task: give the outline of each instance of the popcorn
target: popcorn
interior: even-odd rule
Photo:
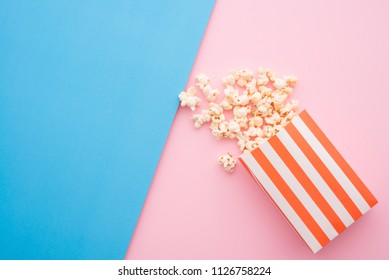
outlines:
[[[231,70],[229,74],[230,75],[234,78],[235,82],[236,81],[240,78],[240,71],[235,70]]]
[[[258,116],[253,116],[255,117],[250,118],[249,122],[249,126],[252,127],[261,127],[263,123],[263,121],[262,117]]]
[[[269,125],[265,125],[267,126],[264,126],[262,130],[263,134],[264,137],[268,139],[274,135],[275,134],[275,130],[273,126]]]
[[[278,91],[274,94],[273,101],[273,102],[275,110],[279,110],[284,107],[284,103],[288,96],[288,94]]]
[[[226,97],[226,99],[231,105],[236,106],[244,106],[248,104],[250,100],[247,94],[244,94],[240,95],[238,90],[231,86],[226,86],[228,87],[224,90],[224,94]]]
[[[290,104],[292,105],[292,110],[297,111],[299,107],[299,103],[298,100],[293,99]]]
[[[212,134],[219,140],[228,136],[228,125],[223,121],[222,121],[216,125],[212,130]]]
[[[196,76],[196,84],[202,91],[206,85],[207,86],[210,82],[210,78],[203,74],[200,74]]]
[[[261,67],[259,67],[258,70],[258,76],[262,75],[266,75],[267,71],[267,70]]]
[[[276,112],[274,112],[271,116],[267,117],[265,117],[265,119],[266,123],[270,125],[274,125],[278,123],[281,119],[280,115]]]
[[[224,99],[220,104],[221,107],[225,110],[231,110],[233,107],[227,99]]]
[[[262,99],[262,93],[260,92],[255,92],[255,93],[251,95],[249,99],[254,105],[258,105],[259,103]]]
[[[234,117],[234,120],[238,123],[241,128],[246,128],[248,123],[248,118],[246,117],[242,117],[240,118]]]
[[[186,92],[184,91],[179,94],[179,98],[181,102],[181,106],[183,107],[187,106],[188,107],[193,111],[195,110],[196,106],[200,105],[201,101],[201,99],[200,98],[196,96],[196,91],[194,87],[190,87]]]
[[[248,95],[243,94],[243,95],[234,96],[232,100],[231,104],[235,106],[243,106],[248,105],[248,104],[250,100],[248,96]]]
[[[227,99],[227,100],[231,101],[234,96],[239,96],[239,94],[238,90],[237,90],[232,86],[227,86],[224,90],[224,94]]]
[[[292,100],[292,102],[285,105],[279,110],[281,115],[284,116],[288,114],[292,111],[296,111],[298,108],[298,101],[296,100]]]
[[[229,74],[229,75],[223,78],[222,79],[222,83],[226,86],[231,86],[235,85],[235,77],[233,75]]]
[[[277,133],[284,127],[280,124],[275,125],[273,126],[275,131],[275,133]],[[289,124],[289,121],[288,122]]]
[[[247,137],[261,137],[263,134],[262,129],[259,127],[250,126],[244,133]]]
[[[271,99],[269,98],[263,98],[260,102],[258,108],[257,106],[257,111],[260,116],[262,117],[266,117],[271,115],[273,111],[273,108],[271,104]]]
[[[266,69],[266,74],[269,79],[271,82],[276,82],[274,81],[278,78],[277,77],[276,73],[269,69]]]
[[[260,145],[267,140],[264,138],[262,137],[264,136],[259,136],[261,137],[256,137],[254,141]]]
[[[252,80],[253,73],[247,70],[242,70],[238,73],[239,79],[238,77],[237,84],[242,87],[243,87],[249,82]]]
[[[251,81],[253,76],[253,73],[250,71],[246,70],[242,70],[241,72],[240,70],[240,78],[246,81],[247,82]]]
[[[242,107],[236,106],[238,107],[234,107],[233,112],[235,118],[242,118],[247,116],[250,111],[250,108],[248,107]]]
[[[218,127],[219,124],[225,121],[225,117],[224,114],[219,114],[221,115],[212,115],[211,118],[211,124],[210,126],[211,130]]]
[[[225,121],[225,117],[223,113],[223,108],[218,104],[212,102],[208,105],[210,106],[208,110],[209,113],[211,117],[211,124],[210,126],[211,130],[218,130],[219,128],[219,124]],[[216,133],[215,137],[217,135],[221,135],[219,133],[215,132]]]
[[[192,116],[194,123],[194,127],[199,128],[208,122],[212,133],[218,140],[225,138],[236,139],[241,152],[245,153],[254,150],[278,132],[290,122],[296,115],[298,108],[298,103],[295,99],[287,103],[287,99],[293,92],[297,81],[297,77],[293,75],[288,75],[280,77],[270,69],[259,68],[256,77],[250,70],[232,71],[225,77],[222,80],[224,87],[223,93],[225,97],[220,103],[215,103],[219,93],[218,89],[213,89],[210,83],[211,81],[209,77],[203,74],[196,76],[196,85],[203,93],[205,98],[209,103],[209,107]],[[179,97],[183,107],[188,106],[193,112],[197,106],[200,105],[201,99],[196,96],[196,89],[193,86],[186,91],[180,92]],[[231,172],[235,169],[236,160],[228,152],[226,155],[219,157],[219,163],[223,165],[226,171]],[[225,116],[224,111],[233,110]]]
[[[269,79],[267,75],[266,76],[266,71],[260,68],[258,71],[257,86],[263,86],[269,83]]]
[[[241,129],[239,124],[234,120],[230,120],[232,121],[229,121],[228,126],[228,130],[233,133],[237,133],[240,132],[240,128]]]
[[[224,168],[226,172],[232,173],[235,167],[236,163],[236,159],[229,153],[225,154],[227,155],[220,156],[218,160],[219,164],[223,165]]]
[[[257,92],[257,83],[256,79],[252,79],[250,82],[246,83],[246,89],[247,95],[250,95],[256,92]]]
[[[294,90],[292,87],[285,87],[282,91],[288,95],[288,96],[292,94]]]
[[[244,152],[242,151],[246,150],[246,144],[249,139],[246,135],[238,134],[237,136],[238,142],[238,146],[239,146],[241,151]]]
[[[264,97],[268,96],[267,97],[271,96],[273,91],[272,90],[272,89],[266,86],[261,86],[259,87],[258,88],[259,92],[261,92],[262,96]]]
[[[283,117],[283,123],[284,125],[282,126],[285,126],[296,116],[298,115],[293,111],[290,111],[287,115]]]
[[[216,89],[212,89],[210,85],[208,84],[203,88],[203,92],[205,96],[206,100],[211,102],[215,101],[217,96],[219,93],[220,92]]]
[[[278,78],[274,81],[273,86],[277,89],[281,89],[286,87],[287,85],[287,81],[279,78]]]
[[[209,114],[214,115],[219,115],[223,113],[223,108],[218,104],[212,102],[212,103],[209,104]]]
[[[259,143],[258,142],[249,140],[249,141],[246,142],[246,149],[251,152],[252,151],[257,148],[259,147]]]
[[[195,122],[194,126],[197,128],[201,127],[204,123],[210,122],[211,118],[210,113],[209,115],[209,110],[201,110],[203,111],[199,114],[194,114],[192,117],[192,118]]]
[[[286,81],[290,87],[294,87],[296,85],[298,78],[296,76],[292,75],[287,75],[289,76],[284,76],[284,80],[286,80]]]

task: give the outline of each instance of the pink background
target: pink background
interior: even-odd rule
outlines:
[[[268,67],[280,74],[295,74],[300,78],[294,97],[299,100],[302,108],[306,108],[324,131],[379,200],[379,204],[314,256],[285,221],[260,188],[239,163],[233,175],[227,174],[217,163],[217,157],[229,151],[238,157],[239,151],[235,141],[217,141],[206,127],[195,129],[191,119],[192,112],[186,108],[179,108],[135,232],[125,259],[389,259],[389,210],[388,149],[389,89],[389,31],[389,1],[291,1],[219,0],[216,4],[190,77],[187,86],[194,85],[194,75],[204,72],[213,79],[212,86],[222,89],[220,79],[231,69],[247,69],[256,70],[258,66]]]

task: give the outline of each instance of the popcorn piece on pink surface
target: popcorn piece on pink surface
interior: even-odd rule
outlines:
[[[194,126],[197,128],[201,127],[204,123],[210,122],[211,118],[210,113],[209,115],[209,110],[201,110],[203,111],[199,114],[194,114],[192,117],[195,123]]]
[[[196,91],[194,87],[190,87],[186,92],[184,91],[179,94],[179,98],[181,102],[181,106],[183,107],[187,106],[188,107],[193,111],[195,110],[196,106],[200,105],[201,101],[201,99],[200,98],[196,96]]]
[[[202,91],[203,91],[205,97],[207,101],[211,102],[215,101],[217,96],[219,93],[220,92],[216,89],[212,89],[210,85],[209,84],[205,86]]]
[[[210,81],[210,78],[207,76],[203,74],[200,74],[196,76],[196,85],[202,90],[203,90],[205,86],[209,85]]]
[[[226,172],[232,173],[235,167],[236,163],[236,159],[229,153],[225,154],[227,155],[220,156],[218,160],[219,164],[223,165],[224,168]]]
[[[293,75],[279,77],[276,73],[269,69],[259,68],[256,76],[249,70],[232,71],[225,77],[221,79],[224,86],[223,92],[225,97],[220,103],[216,102],[220,90],[212,88],[210,78],[203,74],[196,75],[196,86],[203,92],[205,99],[208,103],[209,107],[198,114],[193,114],[194,125],[197,129],[206,123],[210,123],[209,127],[213,135],[219,140],[226,138],[229,139],[236,139],[240,150],[243,152],[251,151],[255,149],[278,132],[290,122],[296,115],[298,104],[296,100],[286,103],[289,96],[293,93],[293,89],[297,82],[297,77]],[[193,112],[202,100],[196,95],[196,89],[192,87],[186,91],[180,93],[181,106],[188,106]],[[228,172],[232,172],[235,165],[231,155],[227,154],[219,159],[225,167]],[[224,111],[232,110],[232,118],[226,119]]]

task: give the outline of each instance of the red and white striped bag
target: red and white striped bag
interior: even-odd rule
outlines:
[[[260,185],[276,206],[303,240],[313,252],[317,252],[376,204],[377,200],[336,149],[307,112],[303,111],[296,117],[287,126],[266,142],[250,153],[245,153],[239,159]]]

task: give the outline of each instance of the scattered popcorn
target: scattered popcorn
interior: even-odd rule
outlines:
[[[269,125],[265,125],[262,130],[263,134],[264,137],[268,139],[275,134],[275,130],[273,126]]]
[[[225,121],[225,117],[224,114],[219,114],[221,115],[211,115],[211,123],[210,128],[213,129],[214,127],[218,127],[218,125],[224,121]]]
[[[240,132],[241,129],[239,124],[234,120],[230,120],[232,121],[229,121],[228,126],[228,130],[233,133],[237,133]]]
[[[257,91],[257,83],[256,79],[252,79],[251,81],[247,83],[245,87],[246,89],[246,91],[244,92],[246,95],[250,95],[256,93]]]
[[[278,78],[274,81],[273,86],[277,89],[281,89],[286,87],[287,86],[287,82],[285,80]]]
[[[243,106],[248,105],[249,101],[250,101],[248,95],[244,94],[241,95],[235,96],[234,95],[232,102],[233,105],[236,106]]]
[[[250,126],[244,133],[247,137],[262,137],[263,133],[261,128],[259,127]]]
[[[239,118],[246,117],[250,111],[251,110],[247,107],[242,107],[236,106],[238,107],[234,107],[233,111],[234,117]]]
[[[223,108],[218,104],[211,102],[213,103],[209,103],[209,113],[212,115],[219,115],[223,113]]]
[[[265,69],[261,67],[259,67],[258,70],[258,76],[262,75],[266,75],[266,69]]]
[[[287,75],[289,76],[284,76],[284,78],[290,87],[294,87],[296,85],[297,81],[297,77],[293,75]]]
[[[231,86],[235,85],[235,77],[233,75],[229,74],[229,75],[223,78],[222,79],[222,83],[226,86]]]
[[[267,124],[275,126],[273,125],[275,125],[280,122],[281,118],[279,114],[276,112],[274,112],[271,116],[267,117],[265,117],[265,120]]]
[[[203,74],[200,74],[196,76],[196,84],[202,91],[206,85],[207,86],[210,82],[210,78]]]
[[[259,143],[257,144],[259,145],[265,142],[266,141],[265,137],[264,139],[262,135],[261,137],[257,137],[255,138],[255,142]]]
[[[270,98],[266,97],[259,102],[259,106],[257,108],[257,114],[258,114],[262,117],[266,117],[271,115],[273,111],[273,109],[272,104],[271,106],[272,101]]]
[[[263,119],[259,116],[256,116],[252,117],[249,121],[249,126],[252,127],[261,127],[263,124]]]
[[[210,85],[208,84],[203,88],[203,92],[207,101],[211,102],[215,101],[217,96],[219,93],[220,92],[216,89],[212,89]]]
[[[243,87],[249,82],[252,80],[253,73],[247,70],[241,70],[238,74],[239,79],[238,77],[237,84],[242,87]]]
[[[199,114],[194,114],[192,117],[192,118],[195,122],[194,126],[197,128],[201,127],[203,124],[209,122],[211,119],[211,117],[209,113],[209,110],[201,110],[203,111]]]
[[[260,93],[261,93],[263,97],[269,97],[271,96],[273,91],[272,90],[272,89],[266,86],[260,86],[258,89]]]
[[[291,103],[288,103],[282,107],[279,111],[282,116],[284,116],[288,114],[292,111],[296,111],[298,108],[298,101],[293,99]]]
[[[200,98],[196,96],[196,91],[194,87],[190,87],[186,92],[184,91],[179,94],[179,98],[181,102],[181,106],[183,107],[187,106],[188,107],[193,111],[194,111],[196,106],[200,105],[201,101],[201,99]]]
[[[263,86],[269,83],[269,79],[267,75],[266,76],[266,71],[264,69],[260,68],[259,67],[258,72],[257,85],[259,86]]]
[[[259,102],[261,102],[262,98],[262,93],[260,92],[256,92],[250,96],[250,100],[253,104],[254,105],[258,106]]]
[[[292,94],[293,92],[293,88],[291,87],[285,87],[283,90],[283,92],[287,94],[288,96]]]
[[[238,123],[241,128],[246,128],[248,123],[248,118],[246,117],[236,118],[235,116],[234,120]]]
[[[234,97],[239,95],[238,89],[237,91],[233,86],[227,86],[224,90],[224,94],[227,99],[228,100],[230,101]]]
[[[215,125],[212,129],[212,134],[219,140],[228,136],[228,125],[223,121],[219,122],[221,123],[215,124]]]
[[[274,81],[278,78],[277,77],[276,73],[269,69],[266,69],[266,74],[269,79],[271,82],[276,82]]]
[[[209,103],[208,109],[203,110],[199,113],[192,116],[195,128],[199,128],[208,122],[212,133],[218,140],[225,139],[236,139],[241,152],[249,152],[257,148],[264,142],[273,136],[289,123],[296,115],[298,108],[298,103],[295,99],[287,103],[287,100],[292,93],[297,82],[297,77],[293,75],[288,75],[281,77],[269,69],[259,68],[256,76],[250,70],[231,71],[226,77],[222,78],[224,98],[218,103],[219,90],[211,87],[211,81],[209,77],[203,74],[196,76],[196,85],[203,93],[205,98]],[[179,95],[182,107],[188,106],[193,112],[200,104],[202,100],[196,96],[196,88],[190,87],[187,91],[183,91]],[[219,157],[219,163],[223,165],[225,170],[229,172],[233,171],[237,162],[229,152],[226,155]],[[229,111],[233,111],[225,115],[223,111]]]
[[[284,103],[288,96],[289,95],[282,92],[276,92],[274,95],[273,102],[275,110],[279,110],[284,107]]]
[[[246,142],[246,149],[250,151],[250,152],[259,147],[260,144],[258,142],[249,140],[249,141]]]
[[[238,141],[238,145],[240,149],[242,152],[246,150],[246,142],[248,141],[248,137],[246,135],[242,134],[238,134],[237,137]]]
[[[231,110],[233,107],[227,99],[224,99],[220,104],[221,107],[225,110]]]
[[[224,168],[226,172],[232,173],[235,167],[236,163],[236,159],[229,153],[225,154],[227,155],[220,156],[218,160],[219,164],[223,165]]]

